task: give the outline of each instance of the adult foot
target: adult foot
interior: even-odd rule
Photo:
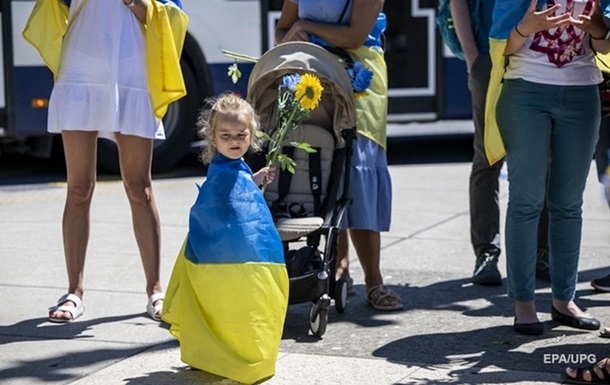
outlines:
[[[149,297],[146,309],[147,313],[152,319],[156,321],[160,321],[162,316],[163,303],[165,292],[159,292],[154,294]]]
[[[565,378],[567,383],[576,384],[610,384],[610,371],[609,358],[607,357],[586,368],[582,368],[572,369],[568,367],[565,372]]]
[[[553,300],[551,311],[551,318],[555,321],[567,326],[587,330],[596,330],[600,328],[600,323],[597,319],[590,317],[581,310],[573,301]]]
[[[560,300],[553,300],[552,307],[557,311],[562,314],[576,318],[588,317],[588,315],[581,310],[576,304],[573,300],[568,301]]]
[[[386,311],[399,310],[403,308],[403,304],[401,299],[399,295],[384,284],[378,284],[380,285],[373,286],[367,289],[366,301],[377,310]]]
[[[68,293],[59,298],[56,305],[49,308],[49,321],[57,323],[66,323],[74,321],[83,314],[84,310],[82,299],[75,294]]]
[[[515,319],[513,327],[515,331],[522,334],[531,335],[540,335],[544,333],[544,328],[541,322],[523,323],[517,323],[516,318]]]
[[[521,301],[515,301],[515,315],[514,324],[531,324],[540,322],[538,318],[534,301],[529,301],[525,302]]]
[[[551,309],[551,317],[554,321],[559,323],[563,325],[579,329],[588,330],[598,330],[600,327],[600,321],[594,318],[582,316],[578,317],[568,315],[560,312],[553,306]]]

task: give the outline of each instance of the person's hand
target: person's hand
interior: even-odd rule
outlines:
[[[284,38],[284,42],[293,41],[299,41],[310,42],[309,33],[304,30],[304,24],[305,24],[303,20],[299,20],[292,25],[290,29],[286,33]]]
[[[586,32],[593,37],[599,39],[604,38],[609,28],[605,25],[601,9],[600,0],[595,0],[592,5],[591,11],[587,14],[580,14],[577,19],[571,17],[571,24],[582,30]]]
[[[264,183],[268,184],[272,182],[274,180],[276,168],[273,166],[266,166],[268,167],[264,167],[255,173],[253,175],[253,179],[256,185],[259,186],[263,184]]]
[[[537,0],[532,0],[530,5],[525,15],[517,27],[520,33],[526,36],[541,31],[559,27],[570,23],[572,18],[571,14],[564,12],[557,16],[551,16],[561,8],[561,4],[556,4],[549,8],[543,11],[536,11]]]

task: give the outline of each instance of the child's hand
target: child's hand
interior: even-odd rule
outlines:
[[[275,172],[276,168],[268,166],[261,169],[255,173],[253,175],[253,179],[256,185],[259,186],[263,184],[264,183],[268,184],[272,182],[275,176]]]

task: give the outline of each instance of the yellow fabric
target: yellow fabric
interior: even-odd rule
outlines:
[[[347,50],[355,61],[359,61],[363,63],[364,67],[372,70],[374,74],[370,85],[365,95],[355,97],[355,105],[357,117],[357,132],[362,135],[370,139],[385,149],[386,145],[388,100],[387,95],[388,84],[386,63],[381,48],[363,46],[356,49]]]
[[[156,1],[151,1],[147,10],[146,35],[146,52],[149,88],[153,109],[157,118],[161,119],[166,113],[168,105],[186,95],[186,89],[180,65],[180,58],[188,24],[188,17],[176,6],[169,4],[161,4]]]
[[[194,264],[185,258],[186,240],[175,264],[166,293],[162,319],[170,325],[170,333],[180,341],[181,359],[187,364],[198,369],[247,384],[251,384],[274,375],[288,302],[289,279],[284,265],[268,263]]]
[[[596,65],[602,70],[606,72],[610,72],[610,53],[605,54],[597,53],[596,52],[595,59]]]
[[[169,4],[163,4],[151,0],[147,9],[147,21],[145,28],[147,72],[149,87],[153,109],[157,118],[161,119],[165,114],[170,103],[186,95],[186,90],[180,66],[180,58],[187,29],[188,17],[176,6]],[[55,80],[58,76],[61,57],[63,38],[67,31],[69,18],[69,8],[58,0],[37,0],[32,12],[29,17],[23,32],[23,38],[35,47],[45,63],[53,73]]]
[[[505,149],[496,119],[496,107],[502,88],[502,81],[505,70],[505,60],[504,51],[506,44],[506,40],[490,39],[490,53],[492,64],[489,86],[486,99],[485,114],[484,141],[486,156],[491,166],[505,157]]]
[[[24,30],[22,34],[25,40],[36,48],[47,66],[53,72],[55,80],[59,70],[59,66],[61,58],[61,50],[64,36],[67,30],[69,14],[69,9],[62,1],[37,0],[27,22]]]

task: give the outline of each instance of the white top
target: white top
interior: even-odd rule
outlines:
[[[72,0],[70,11],[70,19],[74,18],[64,39],[62,58],[57,81],[52,92],[49,104],[48,132],[58,133],[64,130],[98,131],[100,137],[114,140],[114,132],[153,139],[165,139],[163,125],[154,115],[147,83],[143,29],[131,9],[120,0]],[[82,9],[73,17],[82,4]]]
[[[602,81],[601,74],[594,61],[594,53],[591,48],[589,39],[586,33],[572,25],[568,25],[530,35],[516,53],[510,56],[504,79],[521,78],[531,82],[556,85],[588,85],[597,84]],[[557,15],[569,11],[576,20],[580,14],[589,14],[595,0],[550,0],[545,4],[544,10],[554,3],[562,5]]]

